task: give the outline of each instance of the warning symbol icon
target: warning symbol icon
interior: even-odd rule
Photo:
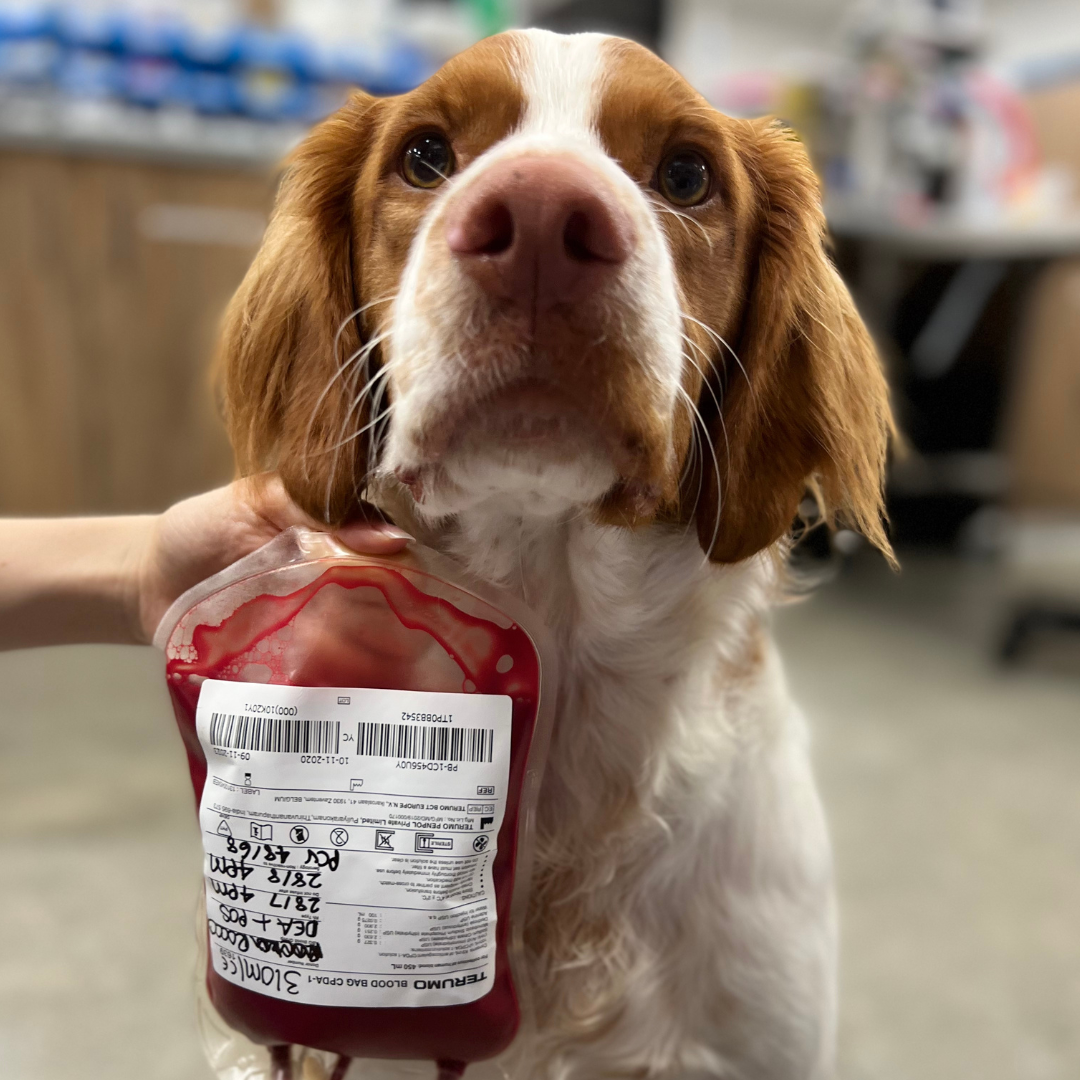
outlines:
[[[223,836],[231,836],[232,834],[227,818],[222,818],[217,828],[216,832]]]

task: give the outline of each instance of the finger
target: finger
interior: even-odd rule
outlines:
[[[345,525],[334,531],[336,538],[346,546],[361,554],[386,555],[399,553],[415,540],[409,533],[395,525],[384,522],[356,522]]]
[[[263,474],[247,479],[249,504],[259,516],[281,531],[296,524],[316,530],[332,532],[344,545],[361,554],[386,555],[400,553],[415,537],[389,522],[358,520],[333,529],[313,518],[294,503],[287,493],[279,476],[271,474]]]

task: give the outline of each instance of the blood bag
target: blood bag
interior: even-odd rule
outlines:
[[[206,986],[216,1025],[266,1049],[241,1075],[288,1078],[306,1053],[321,1051],[332,1075],[343,1077],[352,1059],[428,1059],[447,1077],[506,1050],[518,1034],[529,1000],[520,940],[528,890],[533,812],[550,732],[555,669],[545,630],[518,600],[466,580],[452,562],[418,545],[394,557],[359,556],[325,534],[296,527],[181,597],[163,619],[154,642],[165,651],[167,680],[194,787],[204,850]]]

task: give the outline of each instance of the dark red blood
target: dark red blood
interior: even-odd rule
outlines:
[[[270,1080],[292,1080],[291,1046],[287,1044],[279,1044],[270,1047],[271,1069],[271,1075]]]
[[[351,1064],[351,1059],[344,1055],[340,1055],[336,1062],[332,1073],[329,1080],[344,1080]]]
[[[210,997],[225,1021],[257,1043],[270,1045],[295,1043],[352,1057],[431,1059],[445,1063],[484,1060],[506,1049],[518,1029],[520,1012],[508,962],[510,907],[517,843],[520,794],[539,705],[540,673],[537,652],[528,634],[516,624],[505,628],[421,590],[401,572],[381,565],[332,564],[318,579],[286,596],[263,595],[244,603],[219,625],[197,625],[191,638],[193,658],[168,660],[167,677],[198,803],[206,778],[207,765],[196,731],[196,708],[203,678],[303,686],[362,687],[507,695],[512,698],[511,764],[507,805],[493,868],[497,907],[496,966],[492,990],[470,1004],[434,1007],[382,1008],[323,1006],[286,1001],[249,990],[222,979],[209,967],[206,979]],[[498,659],[508,655],[514,661],[506,672],[497,671]],[[422,582],[426,575],[409,570],[409,577]],[[280,630],[290,639],[282,646]]]

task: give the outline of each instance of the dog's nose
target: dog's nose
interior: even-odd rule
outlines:
[[[452,209],[446,227],[447,243],[464,270],[487,292],[535,315],[586,298],[610,280],[631,255],[635,242],[631,222],[606,178],[582,161],[563,155],[537,155],[508,159],[491,167],[474,182]]]

